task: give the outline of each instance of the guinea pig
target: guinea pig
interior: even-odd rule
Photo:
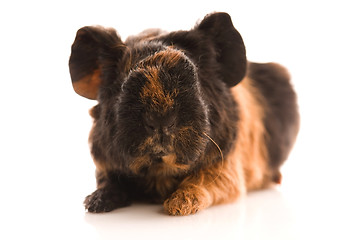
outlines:
[[[189,215],[216,204],[228,203],[245,196],[247,192],[266,188],[281,181],[280,169],[294,144],[299,128],[299,117],[296,95],[290,82],[290,77],[286,68],[274,63],[252,63],[247,61],[244,43],[240,34],[234,27],[230,17],[227,13],[211,13],[189,31],[164,32],[157,29],[146,30],[138,35],[129,37],[123,42],[114,29],[92,26],[79,29],[72,47],[69,65],[72,84],[76,93],[86,98],[97,100],[97,104],[89,112],[94,121],[89,140],[91,152],[96,168],[97,190],[85,198],[84,205],[88,212],[106,212],[129,205],[135,201],[149,201],[163,204],[165,212],[171,215]]]

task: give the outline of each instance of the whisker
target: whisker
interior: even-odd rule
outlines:
[[[210,182],[206,185],[206,186],[213,183],[220,175],[223,169],[224,159],[223,153],[220,147],[219,146],[207,133],[203,132],[203,133],[217,148],[220,154],[221,158],[221,167],[220,171],[219,171],[217,176]]]

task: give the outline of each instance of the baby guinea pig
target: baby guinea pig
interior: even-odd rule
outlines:
[[[287,71],[281,66],[273,63],[261,64],[247,62],[244,42],[227,13],[214,13],[207,16],[190,31],[177,31],[168,33],[158,30],[147,30],[123,42],[114,30],[101,27],[86,27],[79,29],[72,47],[69,65],[72,82],[75,92],[86,98],[97,100],[97,105],[89,112],[95,121],[89,137],[91,151],[96,167],[97,190],[87,197],[84,202],[87,212],[106,212],[129,205],[134,201],[149,201],[163,204],[166,213],[173,215],[186,215],[193,214],[212,205],[231,202],[250,191],[264,188],[281,181],[280,167],[286,159],[295,141],[299,126],[299,119],[296,95],[292,88]]]

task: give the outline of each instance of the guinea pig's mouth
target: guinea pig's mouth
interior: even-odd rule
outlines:
[[[166,146],[158,144],[152,145],[148,152],[148,155],[152,158],[161,158],[168,155],[173,154],[174,154],[174,147],[172,145],[168,144]]]
[[[162,157],[154,157],[153,159],[152,157],[152,162],[157,163],[162,163],[163,161]]]
[[[160,152],[151,154],[153,157],[162,157],[169,154],[165,153],[167,152],[161,151]]]
[[[163,151],[159,151],[161,152],[155,153],[150,154],[150,156],[152,160],[153,161],[158,162],[162,162],[162,158],[167,155],[168,155],[170,154]]]

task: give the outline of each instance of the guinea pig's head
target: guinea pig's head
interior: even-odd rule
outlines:
[[[208,140],[205,135],[209,130],[208,108],[203,99],[198,79],[197,68],[193,63],[181,50],[155,42],[147,44],[138,44],[130,46],[126,46],[112,29],[106,29],[99,27],[86,27],[79,30],[73,46],[69,64],[74,89],[79,95],[91,99],[98,100],[98,104],[94,130],[104,143],[104,148],[112,148],[112,155],[122,159],[124,167],[131,166],[136,170],[150,165],[154,162],[159,162],[165,159],[171,164],[180,164],[189,165],[197,160],[204,150]]]
[[[95,123],[93,135],[93,154],[98,154],[100,158],[110,158],[114,161],[122,161],[123,167],[132,166],[136,170],[149,166],[156,162],[166,162],[176,168],[185,165],[190,166],[198,160],[201,155],[205,153],[206,147],[210,140],[210,123],[207,100],[202,93],[200,78],[203,84],[214,80],[213,86],[217,89],[227,89],[237,84],[244,77],[247,62],[242,38],[233,26],[229,15],[225,13],[216,13],[208,16],[195,28],[189,31],[182,31],[156,36],[141,36],[130,41],[123,42],[114,30],[101,27],[85,27],[78,30],[72,49],[69,65],[74,90],[81,96],[99,101],[94,115]]]
[[[122,146],[124,152],[132,156],[142,158],[146,156],[155,161],[161,160],[165,156],[174,156],[176,163],[188,164],[197,159],[204,150],[207,141],[204,134],[208,132],[209,124],[207,106],[203,100],[199,84],[196,67],[188,57],[182,52],[169,47],[163,47],[141,60],[131,69],[121,85],[121,90],[117,97],[115,104],[119,135],[118,143]]]

